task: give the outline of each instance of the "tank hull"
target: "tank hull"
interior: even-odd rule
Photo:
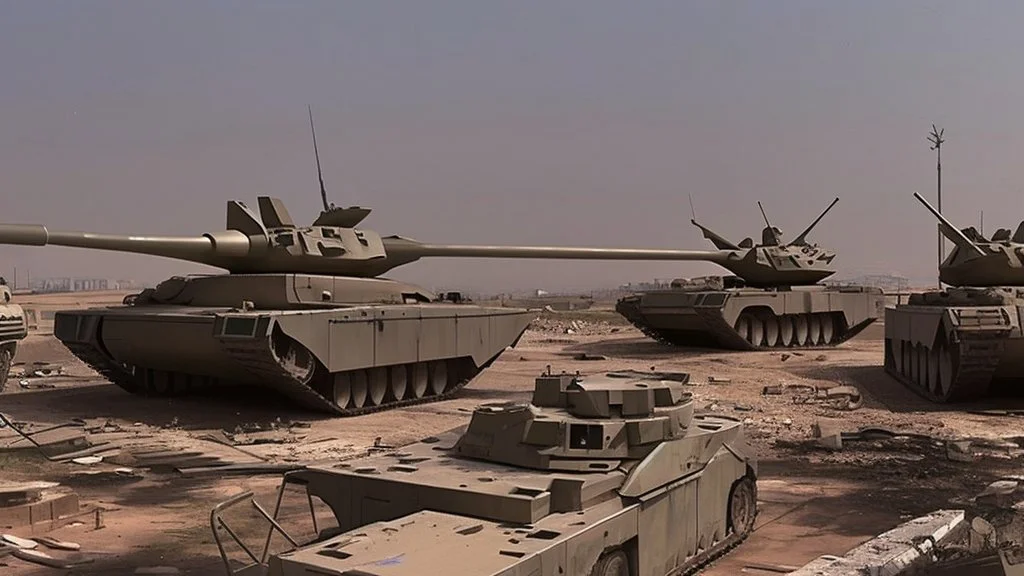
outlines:
[[[616,311],[651,338],[671,345],[748,351],[773,348],[823,348],[836,346],[850,339],[882,316],[884,308],[884,294],[880,289],[867,287],[839,287],[811,286],[780,290],[741,288],[694,290],[673,288],[645,292],[624,297],[617,302]]]
[[[662,445],[636,466],[563,472],[543,471],[450,457],[445,451],[455,443],[465,426],[402,448],[399,453],[310,467],[287,473],[274,510],[278,510],[287,485],[304,486],[307,500],[324,504],[333,518],[328,529],[313,528],[314,539],[268,559],[266,563],[236,570],[229,561],[220,537],[229,533],[223,512],[253,496],[249,491],[219,505],[211,514],[211,523],[228,575],[294,576],[308,574],[363,574],[366,566],[382,567],[395,576],[418,575],[440,565],[451,576],[509,576],[519,574],[559,574],[570,576],[621,574],[653,576],[694,574],[741,543],[752,531],[757,513],[757,460],[743,435],[741,421],[723,416],[695,415],[695,433]],[[689,464],[666,484],[635,482],[644,472],[675,470],[684,459]]]
[[[179,395],[200,387],[231,385],[255,386],[277,390],[303,408],[347,416],[447,398],[457,392],[520,338],[535,315],[525,310],[481,307],[463,304],[426,303],[420,304],[364,305],[323,309],[241,311],[237,309],[154,304],[61,311],[54,315],[54,335],[76,356],[118,386],[131,393],[150,395]]]
[[[27,336],[28,330],[25,314],[21,306],[7,301],[0,304],[0,392],[4,391],[12,362],[16,354],[19,342]]]
[[[887,309],[885,313],[885,371],[908,388],[936,403],[953,403],[980,400],[992,395],[1019,394],[1024,388],[1024,335],[1022,331],[1024,308],[1024,289],[1009,288],[953,288],[911,296],[910,303]]]

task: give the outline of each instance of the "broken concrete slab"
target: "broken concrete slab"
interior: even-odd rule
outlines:
[[[70,490],[56,485],[49,485],[39,489],[38,498],[19,504],[8,506],[0,506],[0,528],[11,529],[26,527],[31,530],[34,526],[52,522],[79,512],[79,500],[77,494]]]
[[[793,572],[788,576],[850,576],[864,574],[883,576],[896,576],[918,567],[931,563],[935,548],[955,537],[964,527],[965,512],[961,510],[941,510],[902,524],[855,548],[843,556],[822,556]]]

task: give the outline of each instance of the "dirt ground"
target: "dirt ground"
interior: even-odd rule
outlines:
[[[65,376],[30,380],[25,388],[14,375],[0,401],[0,411],[24,426],[60,425],[77,418],[105,422],[101,428],[124,441],[159,443],[181,452],[212,444],[202,437],[225,433],[244,445],[236,453],[269,462],[298,462],[356,456],[376,444],[398,446],[465,423],[473,407],[487,401],[528,400],[534,378],[547,368],[590,374],[622,369],[690,372],[691,389],[701,408],[740,417],[760,459],[759,498],[760,513],[755,532],[746,542],[702,572],[707,575],[779,573],[754,569],[751,565],[799,566],[822,554],[840,554],[902,521],[939,508],[955,507],[997,478],[1018,473],[1024,422],[1020,417],[980,415],[936,407],[899,386],[882,372],[882,325],[877,325],[839,348],[785,354],[774,352],[741,353],[674,349],[646,338],[609,311],[599,309],[560,315],[546,314],[531,327],[517,348],[509,350],[454,400],[352,418],[330,418],[286,408],[276,398],[208,396],[157,400],[132,396],[99,378],[46,333],[33,333],[21,346],[16,362],[54,361],[64,366]],[[49,462],[35,450],[0,451],[0,482],[50,480],[75,489],[84,509],[103,507],[103,527],[96,530],[92,516],[49,534],[82,545],[80,554],[52,552],[54,556],[87,561],[69,571],[37,566],[12,557],[0,558],[3,574],[133,574],[138,567],[174,566],[184,574],[224,574],[224,568],[211,535],[209,514],[213,505],[242,490],[252,490],[264,507],[271,510],[280,475],[185,477],[173,471],[143,470],[135,475],[97,474],[132,464],[113,460],[87,464]],[[782,394],[763,395],[765,385],[855,386],[865,398],[862,407],[847,411],[784,389]],[[890,439],[882,436],[845,442],[841,450],[821,448],[813,436],[816,422],[850,433],[869,426],[914,434]],[[949,458],[944,439],[972,438],[979,453],[971,463]],[[1018,400],[1004,400],[999,407],[1024,407]],[[602,359],[580,361],[579,353]],[[30,387],[41,381],[49,388]]]

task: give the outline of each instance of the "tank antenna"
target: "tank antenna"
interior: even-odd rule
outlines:
[[[772,227],[767,217],[762,205],[760,201],[757,202],[759,208],[761,212],[767,227],[770,228]]]
[[[329,211],[331,207],[328,202],[324,182],[322,176],[321,164],[319,158],[312,113],[311,109],[311,105],[308,105],[309,117],[316,161],[318,175],[323,206],[325,211]]]
[[[938,129],[932,123],[932,131],[928,137],[928,141],[932,144],[931,149],[937,151],[937,210],[940,215],[942,213],[941,190],[941,146],[945,141],[943,137],[944,133],[944,129]],[[944,259],[944,243],[941,231],[938,235],[938,261],[940,265]],[[942,285],[941,279],[939,285],[940,289]]]
[[[692,194],[693,193],[689,194],[689,201],[691,210],[691,214],[692,220],[696,221],[696,218],[694,206],[692,198]]]

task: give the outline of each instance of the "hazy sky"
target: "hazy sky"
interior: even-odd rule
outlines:
[[[837,195],[841,200],[811,239],[838,250],[840,275],[893,272],[926,279],[935,276],[935,221],[911,196],[915,189],[935,198],[935,156],[925,139],[933,122],[944,128],[944,212],[960,226],[976,225],[984,208],[987,233],[1023,219],[1020,170],[1024,142],[1022,2],[819,1],[637,2],[582,1],[422,2],[91,1],[0,0],[0,220],[95,232],[193,235],[224,228],[226,200],[255,201],[257,195],[281,196],[297,221],[309,224],[321,209],[305,105],[313,105],[327,189],[333,202],[374,208],[363,227],[431,242],[543,244],[700,249],[711,247],[690,224],[689,193],[702,222],[734,240],[761,235],[757,199],[790,239]],[[559,288],[715,273],[713,264],[556,262],[435,259],[410,265],[391,274],[436,288]],[[148,279],[212,269],[155,258],[61,248],[0,248],[0,272],[30,269],[33,276],[121,276]]]

